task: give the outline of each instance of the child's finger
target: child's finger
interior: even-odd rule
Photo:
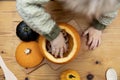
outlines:
[[[94,40],[94,45],[92,47],[93,50],[97,47],[99,40]]]
[[[90,50],[92,50],[94,46],[94,41],[92,41],[89,47]]]
[[[98,47],[101,43],[101,37],[99,40]]]
[[[59,48],[57,48],[55,52],[55,57],[57,57],[59,53]]]
[[[67,47],[66,43],[63,47],[63,53],[66,52],[67,52]]]
[[[91,45],[91,44],[93,40],[92,36],[91,38],[90,36],[87,43],[87,45]]]
[[[64,48],[61,48],[60,51],[60,57],[63,58],[63,52],[64,54],[63,49]]]
[[[54,55],[56,51],[55,47],[52,47],[52,55]]]
[[[90,46],[89,44],[89,49],[92,50],[95,45],[95,41],[94,38],[91,42]]]

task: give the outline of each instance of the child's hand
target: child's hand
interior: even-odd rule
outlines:
[[[65,40],[62,33],[60,31],[60,33],[54,40],[50,41],[52,50],[52,55],[54,55],[56,57],[60,56],[62,58],[63,57],[63,53],[67,51],[67,47],[65,41]]]
[[[94,49],[100,45],[101,41],[101,39],[102,31],[96,29],[92,27],[88,28],[83,34],[83,36],[87,36],[87,45],[88,45],[90,50]]]

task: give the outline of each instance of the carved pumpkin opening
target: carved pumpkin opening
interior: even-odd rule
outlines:
[[[63,30],[65,30],[68,34],[68,39],[69,37],[68,43],[69,47],[67,48],[69,49],[68,52],[64,53],[64,57],[62,58],[57,57],[59,58],[54,57],[51,53],[50,54],[47,48],[48,43],[47,42],[47,41],[44,36],[40,36],[39,41],[38,39],[40,50],[41,50],[41,54],[42,52],[44,56],[49,60],[54,63],[60,63],[58,64],[65,63],[66,63],[72,60],[76,57],[80,50],[80,38],[79,33],[76,31],[77,30],[70,25],[65,23],[59,23],[59,27]]]

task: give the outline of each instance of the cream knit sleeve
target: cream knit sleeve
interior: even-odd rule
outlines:
[[[104,25],[109,25],[116,16],[117,16],[118,12],[117,10],[115,11],[114,11],[107,13],[103,14],[102,16],[98,18],[98,21]]]
[[[54,20],[52,20],[50,14],[47,13],[42,6],[42,4],[46,4],[44,3],[51,1],[49,0],[17,0],[16,4],[18,12],[23,19],[27,24],[29,26],[35,31],[40,34],[45,36],[48,40],[52,40],[57,37],[60,31],[60,30],[59,26],[58,28]]]
[[[116,9],[110,12],[108,12],[93,20],[92,26],[97,29],[100,30],[104,30],[108,24],[109,26],[110,22],[111,24],[112,22],[116,17],[118,13],[118,11],[120,7],[120,3],[118,3],[115,7]]]

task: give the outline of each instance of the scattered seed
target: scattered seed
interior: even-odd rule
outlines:
[[[28,76],[27,78],[26,76],[25,80],[29,80]]]
[[[87,77],[88,80],[92,80],[94,77],[94,75],[92,74],[88,74]]]
[[[1,51],[2,54],[6,52],[2,51]]]
[[[100,64],[100,62],[98,61],[96,61],[95,64]]]

